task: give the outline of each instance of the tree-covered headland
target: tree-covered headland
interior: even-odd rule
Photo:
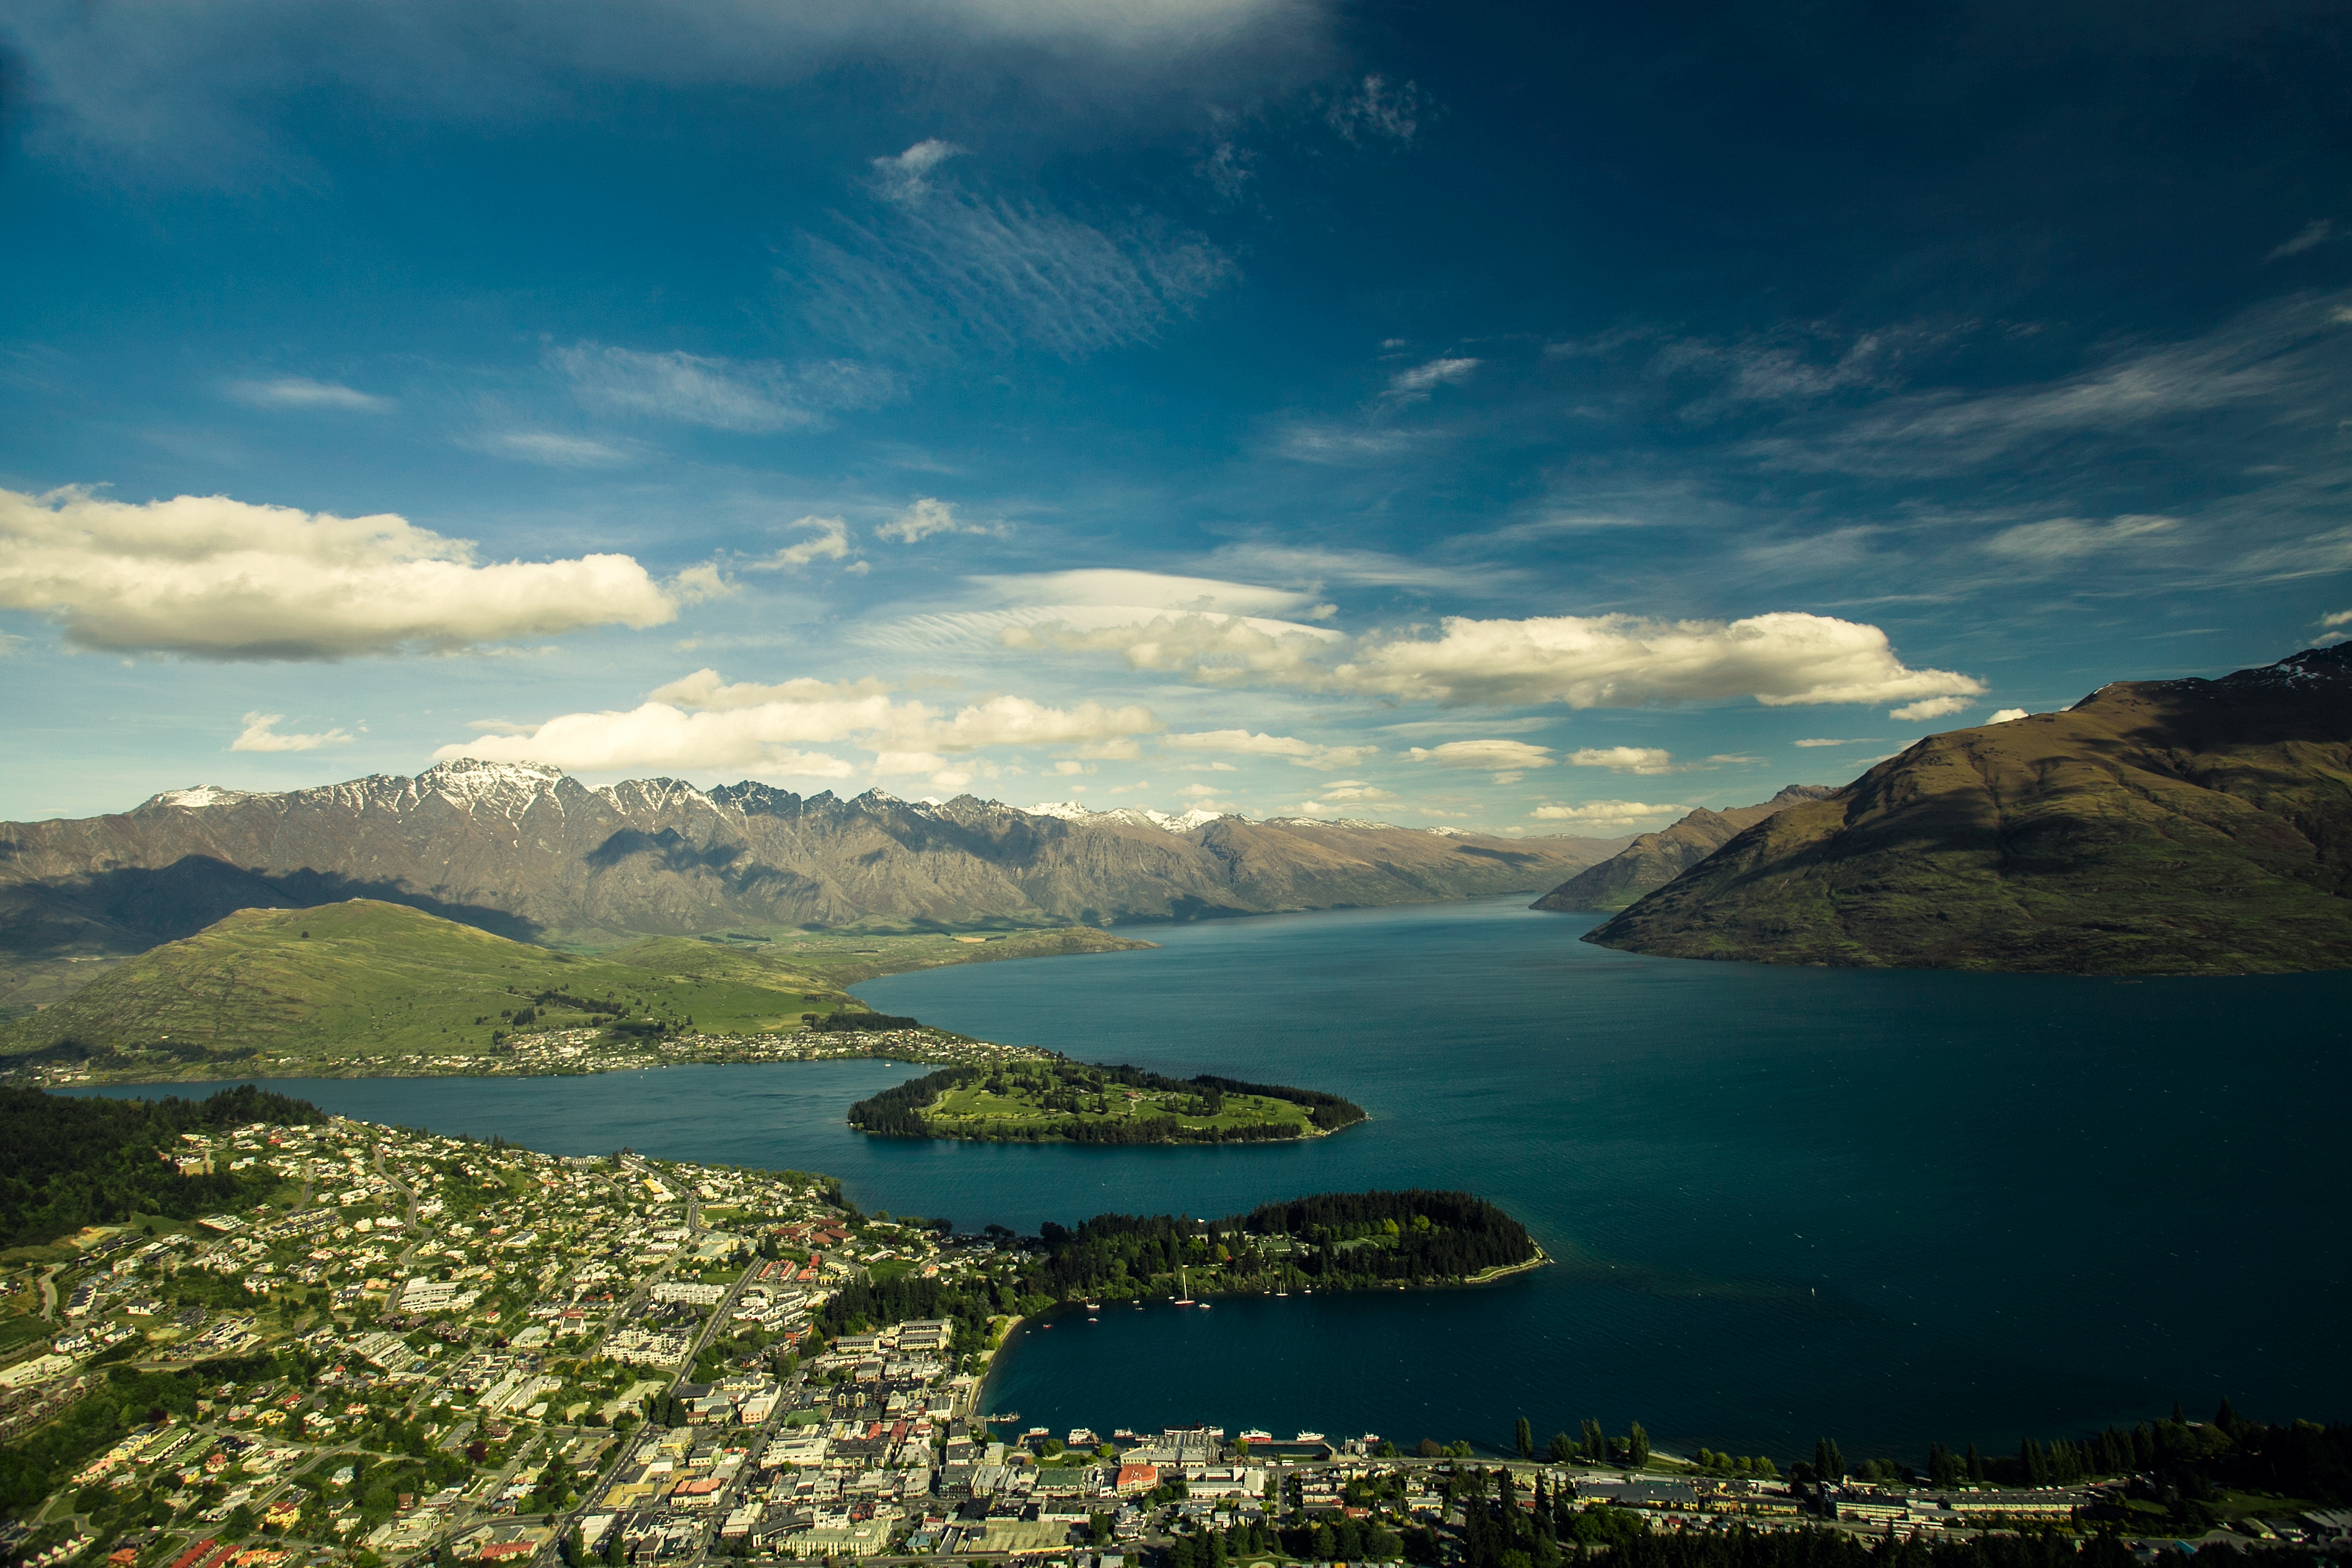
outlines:
[[[1289,1086],[1259,1084],[1204,1074],[1182,1081],[1125,1065],[1091,1065],[1056,1058],[945,1068],[858,1102],[847,1112],[849,1124],[865,1132],[884,1135],[1108,1145],[1259,1142],[1321,1135],[1364,1120],[1363,1109],[1335,1094]]]

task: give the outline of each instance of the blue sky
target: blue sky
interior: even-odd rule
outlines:
[[[1608,835],[1854,772],[1924,733],[2064,705],[2107,680],[2219,674],[2352,632],[2352,105],[2342,13],[2324,5],[1801,7],[1331,6],[1301,0],[526,5],[38,1],[9,11],[0,147],[0,670],[7,693],[0,817],[94,814],[196,781],[274,789],[477,755],[555,763],[593,784],[629,776],[1286,814]]]

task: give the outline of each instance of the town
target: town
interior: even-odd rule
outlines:
[[[711,1558],[988,1557],[1097,1568],[1286,1559],[1486,1563],[1517,1531],[1535,1564],[1653,1532],[1808,1529],[1960,1539],[1996,1530],[2079,1530],[2125,1502],[2128,1481],[2025,1489],[1907,1485],[1895,1474],[1780,1477],[1769,1460],[1654,1455],[1643,1437],[1559,1436],[1539,1455],[1523,1422],[1517,1455],[1265,1429],[1045,1430],[982,1409],[990,1360],[1034,1300],[1012,1299],[1025,1244],[1006,1231],[959,1236],[930,1221],[858,1213],[829,1178],[612,1155],[572,1159],[339,1118],[184,1134],[166,1156],[184,1176],[263,1168],[279,1179],[279,1202],[173,1223],[86,1228],[58,1260],[16,1269],[0,1389],[0,1439],[12,1459],[7,1554],[42,1568],[72,1561],[119,1568],[305,1568],[326,1564],[689,1564]],[[1005,1302],[1013,1311],[879,1321],[865,1314],[936,1286],[930,1298]],[[2262,1527],[2270,1539],[2340,1539],[2352,1515],[2318,1512]]]

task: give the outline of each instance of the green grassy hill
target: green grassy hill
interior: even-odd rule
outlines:
[[[247,1052],[307,1057],[329,1068],[410,1054],[480,1053],[499,1030],[579,1027],[624,1018],[723,1034],[798,1028],[802,1013],[859,1009],[861,1005],[831,984],[750,955],[689,940],[650,941],[606,956],[567,954],[521,944],[394,904],[356,900],[307,909],[240,910],[195,935],[128,959],[60,1002],[0,1032],[0,1053],[16,1054],[71,1044],[121,1054],[166,1076],[233,1062]]]

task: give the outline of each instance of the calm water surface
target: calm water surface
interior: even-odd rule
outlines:
[[[1373,1121],[1308,1146],[1124,1151],[866,1140],[841,1123],[847,1103],[909,1073],[888,1062],[685,1068],[577,1079],[290,1081],[276,1085],[345,1113],[570,1153],[641,1153],[833,1172],[864,1207],[1022,1228],[1110,1210],[1221,1215],[1305,1191],[1388,1186],[1467,1186],[1520,1216],[1561,1265],[1487,1291],[1223,1301],[1211,1313],[1124,1308],[1026,1326],[999,1362],[990,1402],[1054,1428],[1193,1420],[1502,1443],[1522,1412],[1545,1434],[1593,1415],[1615,1431],[1640,1418],[1661,1442],[1796,1457],[1826,1431],[1853,1454],[1919,1458],[1930,1438],[1996,1446],[2229,1397],[2264,1417],[2352,1416],[2352,1364],[2340,1352],[2348,1260],[2341,1171],[2351,975],[2129,983],[2032,977],[1796,969],[1644,958],[1579,943],[1589,918],[1532,913],[1515,901],[1244,920],[1150,931],[1157,951],[950,967],[859,986],[871,1004],[966,1032],[1176,1072],[1212,1071],[1336,1090],[1365,1105]]]

